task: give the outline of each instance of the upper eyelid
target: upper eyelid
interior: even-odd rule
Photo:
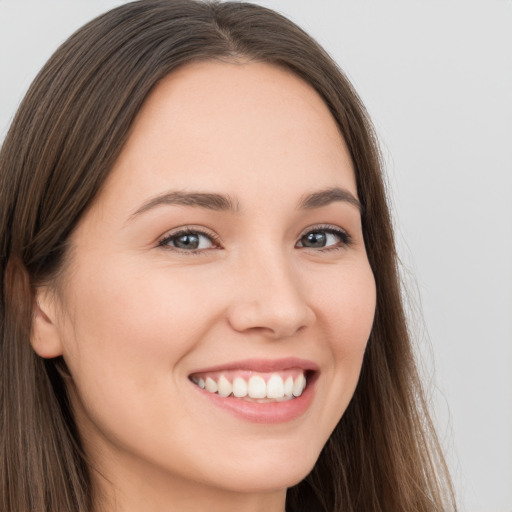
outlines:
[[[221,238],[212,231],[206,228],[194,226],[184,226],[167,232],[158,239],[157,245],[162,246],[164,242],[169,240],[180,235],[191,233],[197,233],[209,237],[213,243],[219,244]]]
[[[341,245],[336,244],[336,246],[328,246],[317,249],[314,249],[314,251],[326,252],[343,248],[347,248],[353,244],[353,239],[348,231],[338,226],[330,225],[321,225],[316,227],[314,226],[311,227],[302,232],[296,244],[301,243],[301,240],[306,234],[317,231],[322,231],[329,232],[336,235],[341,238]],[[308,247],[301,246],[300,249],[308,249]]]
[[[344,234],[349,238],[351,238],[350,233],[345,229],[339,226],[331,224],[319,224],[317,225],[313,225],[309,226],[302,231],[298,238],[299,240],[306,234],[313,231],[325,231],[340,232]]]

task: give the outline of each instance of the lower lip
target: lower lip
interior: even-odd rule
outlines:
[[[316,380],[316,374],[308,382],[307,386],[301,396],[286,401],[262,403],[246,401],[232,396],[228,397],[222,397],[217,394],[204,390],[192,383],[195,389],[212,404],[227,411],[232,414],[244,420],[255,423],[270,424],[277,424],[291,421],[299,417],[304,414],[310,405],[313,399]]]

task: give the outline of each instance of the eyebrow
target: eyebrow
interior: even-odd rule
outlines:
[[[237,201],[233,200],[230,196],[215,193],[193,192],[171,191],[156,197],[146,202],[132,214],[131,218],[139,215],[149,210],[162,205],[185,206],[199,207],[215,211],[226,211],[238,214],[240,211],[240,207]]]
[[[216,193],[196,192],[170,191],[147,201],[130,216],[131,219],[150,210],[163,205],[180,206],[189,206],[202,208],[215,211],[224,211],[239,214],[241,210],[240,204],[230,196]],[[335,202],[347,202],[361,211],[362,207],[360,202],[352,193],[345,189],[337,187],[334,187],[309,194],[303,196],[299,202],[298,207],[299,210],[309,210],[323,207]]]
[[[299,209],[303,209],[306,210],[320,208],[328,205],[334,202],[346,202],[355,207],[361,212],[362,210],[362,206],[359,200],[348,190],[338,187],[334,187],[303,196],[299,204]]]

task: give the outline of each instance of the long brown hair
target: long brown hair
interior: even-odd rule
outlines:
[[[207,3],[194,0],[143,0],[121,6],[85,25],[62,45],[39,73],[18,110],[0,153],[0,332],[0,399],[1,407],[0,460],[0,509],[5,512],[87,512],[92,509],[89,470],[70,409],[62,374],[62,359],[45,360],[36,355],[29,344],[35,286],[52,282],[65,260],[68,237],[105,180],[125,142],[139,109],[157,82],[178,67],[194,61],[241,58],[270,63],[287,68],[313,86],[326,103],[346,140],[355,166],[364,237],[377,288],[376,315],[356,393],[309,476],[287,492],[287,511],[433,512],[456,509],[446,466],[426,407],[413,356],[402,305],[394,243],[376,139],[364,107],[346,77],[314,40],[281,15],[259,6],[242,3]]]

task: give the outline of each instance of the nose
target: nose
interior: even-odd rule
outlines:
[[[229,322],[232,328],[240,332],[258,332],[269,338],[278,339],[291,337],[300,330],[312,325],[315,320],[315,313],[308,303],[306,295],[297,274],[284,256],[269,256],[261,257],[254,256],[238,266],[233,286],[232,301],[228,313]]]

